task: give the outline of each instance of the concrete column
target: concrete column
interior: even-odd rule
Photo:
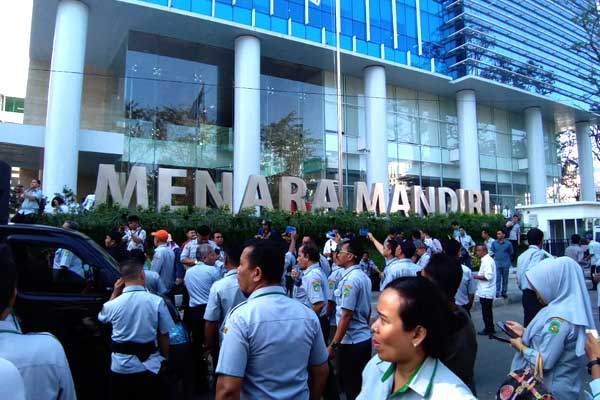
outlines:
[[[546,169],[543,124],[541,109],[538,107],[525,108],[525,124],[527,139],[528,171],[528,178],[532,204],[546,204]]]
[[[370,191],[373,183],[383,183],[384,189],[385,203],[386,205],[389,197],[389,183],[387,149],[386,124],[386,75],[384,67],[380,66],[371,66],[364,69],[365,101],[366,127],[366,142],[368,151],[367,158],[367,183]]]
[[[580,179],[580,187],[581,193],[580,200],[585,201],[596,201],[596,193],[594,179],[594,172],[593,163],[592,148],[589,133],[590,126],[588,122],[578,122],[576,125],[577,145],[578,151],[578,159]]]
[[[56,193],[61,193],[64,185],[76,192],[77,187],[80,117],[88,19],[89,10],[85,4],[77,0],[61,0],[58,5],[54,34],[48,97],[44,150],[43,185],[43,193],[50,198]]]
[[[251,36],[240,36],[235,40],[234,105],[234,181],[233,189],[234,193],[234,212],[238,211],[242,201],[247,181],[249,176],[260,174],[260,59],[261,55],[259,39]]]
[[[481,189],[479,152],[477,126],[477,120],[476,97],[474,90],[462,90],[456,93],[457,108],[460,170],[460,184],[462,189],[477,190]]]

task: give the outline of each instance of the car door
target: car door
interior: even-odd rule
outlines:
[[[98,261],[98,258],[90,255],[90,248],[85,246],[85,241],[78,241],[68,237],[14,234],[8,237],[7,242],[10,247],[19,272],[17,299],[15,310],[24,332],[49,332],[56,336],[63,346],[67,355],[79,398],[90,399],[107,399],[108,376],[110,361],[110,328],[98,323],[97,316],[103,305],[109,298],[114,281],[107,277],[114,276],[114,271],[103,271],[107,266]]]

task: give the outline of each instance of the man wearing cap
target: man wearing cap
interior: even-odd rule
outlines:
[[[166,230],[159,230],[150,234],[154,237],[154,243],[156,247],[151,265],[151,270],[159,274],[161,280],[168,292],[174,286],[174,260],[175,254],[167,245],[169,235]]]
[[[263,219],[261,222],[261,229],[260,227],[255,238],[258,239],[277,239],[277,235],[276,231],[272,229],[272,224],[270,220]]]
[[[381,288],[385,288],[390,282],[398,278],[403,277],[417,276],[418,272],[422,269],[418,265],[414,264],[411,259],[414,255],[416,251],[415,246],[412,240],[405,240],[398,243],[395,251],[395,255],[398,260],[397,262],[389,266],[389,271],[387,271],[381,284]]]

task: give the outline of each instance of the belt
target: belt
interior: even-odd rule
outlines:
[[[158,350],[154,341],[145,343],[127,342],[119,342],[111,341],[111,351],[114,353],[118,353],[122,354],[133,355],[139,358],[141,362],[145,362],[150,356]]]

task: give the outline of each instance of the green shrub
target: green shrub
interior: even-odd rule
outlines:
[[[166,208],[160,212],[146,209],[131,210],[114,206],[100,205],[95,210],[78,214],[58,215],[44,215],[39,222],[48,225],[61,226],[65,219],[70,219],[79,223],[81,231],[102,245],[107,233],[126,223],[127,216],[135,214],[140,217],[142,226],[146,231],[151,241],[150,232],[160,229],[167,229],[177,243],[183,242],[186,228],[191,227],[196,228],[203,224],[210,226],[212,230],[220,230],[225,236],[226,240],[243,240],[254,237],[259,227],[260,220],[264,218],[270,219],[278,232],[283,232],[287,224],[296,227],[300,235],[313,235],[321,247],[326,240],[325,233],[334,226],[338,227],[341,233],[352,232],[358,233],[360,228],[366,228],[381,242],[392,228],[397,228],[405,233],[405,237],[410,238],[411,231],[417,229],[430,229],[434,237],[444,240],[451,236],[450,223],[456,221],[463,226],[476,242],[481,242],[480,232],[483,227],[493,232],[504,224],[502,215],[453,214],[445,215],[434,214],[423,217],[395,215],[381,217],[368,213],[358,214],[348,210],[340,210],[335,212],[314,214],[308,213],[298,213],[292,214],[277,210],[263,212],[260,217],[255,215],[253,210],[247,210],[237,215],[218,209],[196,209],[192,207],[173,211]],[[384,261],[372,247],[368,246],[368,250],[377,265],[382,266]],[[360,238],[366,246],[368,239]]]

